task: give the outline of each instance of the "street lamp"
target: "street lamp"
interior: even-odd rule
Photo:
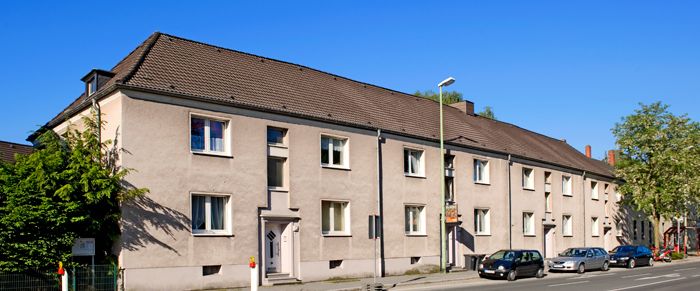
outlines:
[[[456,81],[453,77],[449,77],[438,84],[439,92],[439,102],[440,146],[440,169],[441,173],[440,178],[441,208],[440,229],[441,233],[440,237],[441,241],[441,252],[440,250],[441,257],[440,268],[442,272],[446,272],[446,262],[447,258],[446,241],[446,223],[445,214],[446,210],[445,203],[445,178],[444,151],[443,116],[443,107],[442,88],[452,84]]]

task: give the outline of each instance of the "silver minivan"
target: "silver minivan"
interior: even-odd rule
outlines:
[[[603,271],[609,270],[610,256],[603,248],[589,247],[583,247],[579,248],[570,248],[566,250],[557,257],[548,261],[548,266],[550,271],[576,271],[581,274],[588,270],[599,269]]]

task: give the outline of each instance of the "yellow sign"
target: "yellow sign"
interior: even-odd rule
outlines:
[[[446,205],[445,212],[445,222],[448,223],[457,223],[458,221],[458,209],[457,204],[448,204],[450,205]]]

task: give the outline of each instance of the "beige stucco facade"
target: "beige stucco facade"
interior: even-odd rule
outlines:
[[[250,277],[249,258],[253,255],[261,267],[261,284],[275,283],[266,271],[266,234],[277,226],[288,247],[282,250],[281,268],[292,280],[311,281],[339,277],[372,276],[376,265],[379,273],[400,274],[415,268],[440,265],[440,184],[444,171],[440,166],[441,151],[436,143],[390,134],[382,134],[380,143],[377,131],[355,128],[161,95],[132,91],[117,91],[100,102],[105,124],[103,139],[118,139],[122,166],[136,170],[126,178],[133,187],[145,187],[151,191],[144,197],[123,206],[122,241],[115,247],[123,273],[124,286],[129,290],[156,289],[199,289],[247,286]],[[533,161],[512,158],[507,154],[450,146],[446,150],[454,157],[454,189],[461,222],[448,226],[454,233],[455,247],[450,251],[456,268],[467,266],[464,255],[487,254],[509,247],[532,249],[557,253],[574,246],[598,246],[611,249],[622,242],[632,242],[629,231],[618,235],[625,228],[616,226],[615,220],[627,220],[629,216],[618,211],[614,181],[575,169]],[[192,194],[214,194],[229,197],[230,233],[215,235],[197,235],[192,232]],[[225,155],[209,155],[192,152],[190,148],[190,116],[209,117],[227,121],[226,140],[228,151]],[[324,200],[346,202],[349,209],[348,233],[341,235],[323,235],[321,205]],[[347,139],[347,168],[323,167],[320,162],[320,141],[322,134]],[[272,190],[267,187],[267,160],[272,154],[286,158],[284,187]],[[420,205],[424,212],[424,234],[406,235],[405,228],[405,205]],[[404,148],[422,151],[424,170],[420,177],[407,176],[403,171]],[[368,216],[379,214],[378,195],[383,196],[383,243],[377,243],[368,237]],[[268,146],[266,136],[267,127],[286,128],[286,144],[280,148]],[[489,209],[489,233],[477,234],[475,228],[475,209]],[[488,183],[474,183],[474,159],[488,161]],[[524,234],[523,213],[534,214],[534,234]],[[530,190],[523,187],[523,167],[533,170],[534,187]],[[572,235],[566,236],[561,232],[563,214],[573,217]],[[571,196],[562,194],[562,175],[572,177]],[[217,274],[203,275],[203,266],[221,266]],[[599,196],[597,200],[591,198],[591,181],[598,182]],[[598,217],[598,236],[592,233],[592,217]],[[550,209],[546,210],[545,191],[550,191]],[[551,230],[551,240],[545,241],[546,230]],[[549,187],[545,182],[545,172],[549,173]],[[331,269],[331,261],[343,262]]]

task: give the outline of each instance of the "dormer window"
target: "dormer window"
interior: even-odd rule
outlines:
[[[93,76],[88,82],[87,84],[88,86],[88,96],[89,96],[93,94],[97,91],[97,76]]]
[[[93,95],[113,77],[115,76],[115,72],[105,71],[106,70],[93,69],[81,79],[85,84],[85,95],[89,96]]]

